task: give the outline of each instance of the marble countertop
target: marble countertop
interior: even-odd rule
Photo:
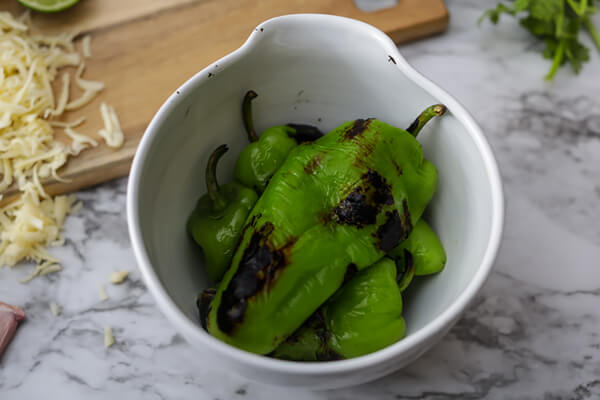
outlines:
[[[25,286],[16,282],[30,271],[28,266],[0,270],[0,299],[24,307],[28,318],[0,363],[0,399],[104,399],[110,396],[129,400],[180,399],[361,399],[514,399],[600,399],[600,96],[600,60],[596,52],[577,78],[565,67],[551,85],[542,79],[550,64],[540,57],[540,47],[510,19],[495,28],[488,24],[478,27],[475,20],[495,1],[450,0],[451,24],[445,34],[400,47],[403,54],[419,70],[457,97],[481,124],[497,156],[505,186],[507,204],[505,234],[494,271],[471,308],[444,339],[414,364],[381,380],[350,389],[320,392],[264,386],[202,364],[201,356],[176,333],[156,307],[140,279],[128,239],[125,214],[126,178],[78,194],[85,207],[66,221],[66,246],[52,250],[66,266],[61,273],[37,279]],[[106,281],[110,271],[131,269],[131,278],[121,286],[106,285],[110,300],[101,303],[98,296],[98,282]],[[117,343],[107,350],[103,346],[103,325],[112,325]],[[63,307],[63,314],[54,318],[47,305],[53,300]]]

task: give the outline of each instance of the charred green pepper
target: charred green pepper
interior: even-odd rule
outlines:
[[[230,267],[218,287],[208,315],[207,328],[212,335],[237,347],[260,354],[270,353],[290,335],[342,285],[346,272],[363,269],[375,263],[407,237],[434,193],[437,182],[437,173],[434,166],[423,157],[422,149],[415,137],[426,121],[445,112],[445,106],[437,105],[429,108],[405,131],[375,119],[363,119],[347,122],[311,144],[295,147],[275,174],[249,215]]]
[[[248,215],[258,198],[257,194],[252,190],[234,181],[219,187],[216,177],[216,170],[218,161],[228,150],[227,145],[220,145],[211,155],[207,164],[205,175],[207,190],[207,194],[200,197],[192,213],[188,219],[187,228],[196,243],[202,247],[205,259],[206,269],[210,278],[216,282],[220,280],[230,263],[235,248],[240,238],[242,229]]]
[[[340,289],[291,336],[270,355],[277,358],[301,361],[327,360],[360,356],[378,350],[396,342],[404,336],[404,321],[401,322],[402,300],[398,298],[411,282],[416,271],[439,271],[444,266],[445,254],[439,240],[426,222],[422,219],[417,222],[408,238],[372,267],[360,272]],[[391,256],[395,257],[395,269],[391,268]]]
[[[252,90],[246,93],[242,106],[242,112],[244,124],[250,144],[242,150],[234,167],[234,178],[246,186],[254,189],[259,193],[263,192],[269,180],[284,162],[291,150],[300,143],[311,142],[324,135],[318,128],[309,125],[293,124],[282,125],[268,128],[259,137],[254,128],[251,103],[258,95]]]
[[[350,280],[308,319],[306,323],[275,350],[270,356],[282,359],[302,361],[318,361],[351,358],[371,353],[399,341],[405,334],[405,322],[402,316],[403,303],[400,289],[396,281],[397,273],[395,262],[389,258],[385,257],[371,267],[358,272],[356,276]]]

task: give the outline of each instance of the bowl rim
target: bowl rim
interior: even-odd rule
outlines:
[[[173,92],[156,113],[144,133],[133,160],[127,190],[127,220],[131,243],[141,276],[160,309],[167,318],[186,338],[198,341],[218,354],[248,366],[276,373],[286,373],[307,376],[342,373],[384,363],[416,348],[433,344],[432,339],[452,326],[483,285],[490,273],[501,242],[504,219],[504,198],[501,180],[496,161],[489,145],[477,123],[459,102],[442,89],[419,73],[404,59],[391,39],[380,30],[364,22],[344,17],[321,14],[291,14],[273,18],[259,24],[242,46],[198,72]],[[240,350],[211,336],[183,313],[170,297],[153,268],[142,238],[138,210],[140,181],[149,150],[157,137],[158,128],[185,96],[208,80],[209,72],[217,64],[222,67],[236,62],[252,51],[261,39],[261,28],[271,30],[279,29],[289,23],[302,23],[317,22],[327,25],[339,25],[369,36],[393,57],[397,68],[416,84],[446,106],[465,128],[476,146],[483,160],[488,181],[491,188],[491,198],[492,216],[490,237],[480,266],[465,289],[452,304],[426,325],[399,342],[370,354],[351,359],[327,362],[299,362],[274,359]]]

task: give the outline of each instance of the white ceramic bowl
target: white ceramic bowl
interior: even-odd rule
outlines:
[[[145,283],[161,309],[174,326],[198,351],[198,367],[211,368],[216,365],[252,379],[272,384],[324,388],[348,386],[372,380],[397,370],[418,357],[440,339],[453,325],[481,287],[490,272],[500,242],[503,220],[503,199],[500,179],[493,155],[477,124],[458,102],[410,67],[387,36],[372,26],[351,19],[322,15],[290,15],[272,19],[261,24],[242,47],[206,68],[184,83],[163,105],[150,123],[137,151],[131,171],[127,199],[129,229],[134,252]],[[450,114],[429,124],[419,137],[427,157],[436,165],[439,172],[439,187],[426,215],[443,242],[448,256],[447,267],[439,275],[422,279],[412,288],[405,302],[407,335],[403,340],[378,352],[354,359],[319,363],[304,363],[275,360],[236,349],[208,335],[199,325],[195,297],[207,284],[199,251],[186,234],[185,222],[198,197],[205,192],[203,173],[207,157],[216,146],[226,142],[231,149],[220,164],[219,176],[222,182],[229,181],[236,156],[247,143],[240,115],[241,98],[249,88],[260,93],[254,104],[256,129],[290,122],[314,124],[326,132],[344,121],[358,118],[375,117],[399,127],[407,127],[425,106],[440,102],[448,106]]]

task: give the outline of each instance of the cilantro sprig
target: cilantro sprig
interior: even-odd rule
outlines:
[[[595,6],[596,0],[516,0],[509,5],[500,2],[496,8],[486,11],[479,20],[479,24],[488,18],[494,25],[498,23],[501,15],[505,14],[519,18],[520,25],[546,44],[543,53],[544,57],[552,60],[552,65],[545,79],[552,81],[559,67],[569,63],[575,73],[579,73],[584,63],[589,60],[589,49],[579,41],[579,34],[581,30],[586,30],[600,53],[600,36],[590,17],[598,10]]]

